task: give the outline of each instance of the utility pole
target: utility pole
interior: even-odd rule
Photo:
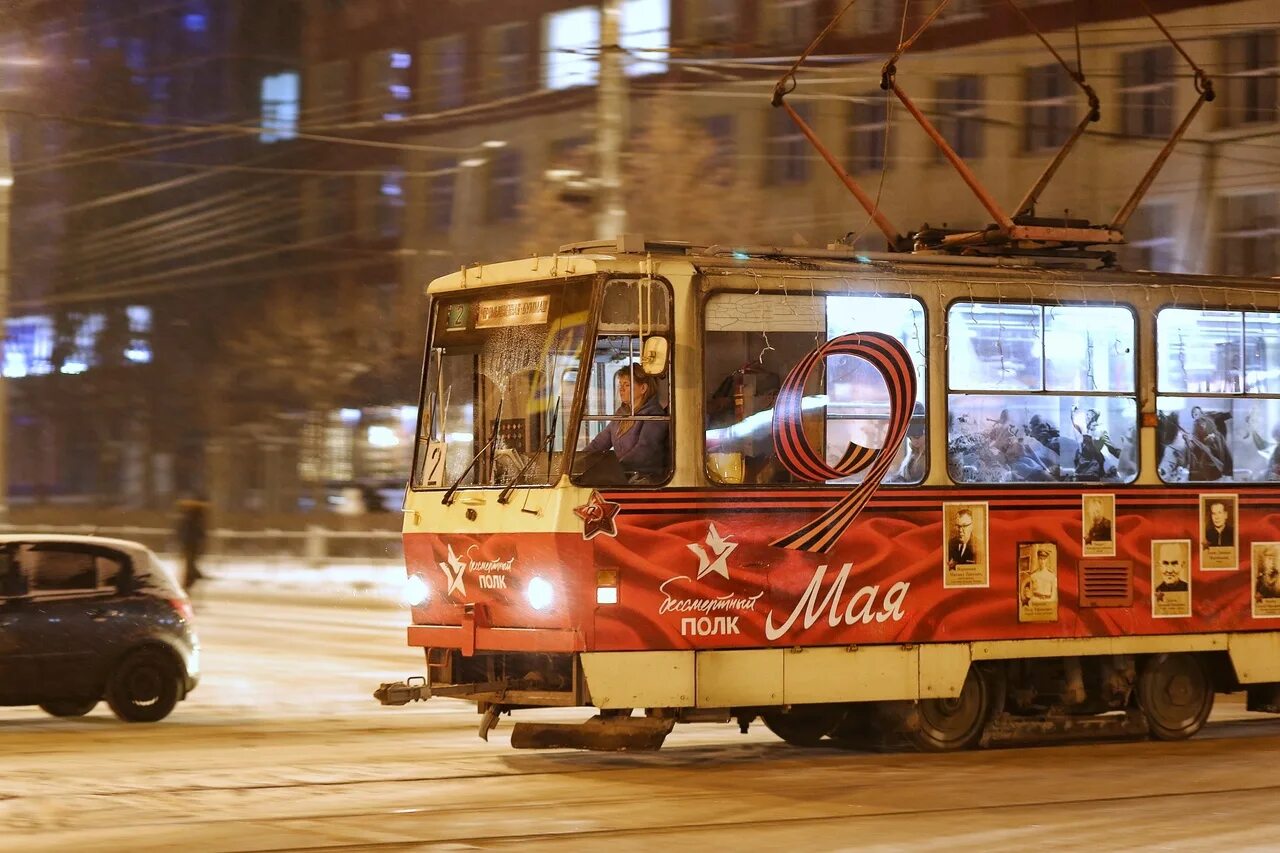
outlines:
[[[623,136],[626,119],[626,85],[620,43],[622,0],[603,0],[601,14],[597,116],[597,151],[600,188],[596,235],[598,239],[611,240],[624,233],[626,228],[626,211],[622,193],[621,161]]]
[[[13,183],[9,152],[8,133],[4,114],[0,113],[0,371],[3,367],[4,357],[4,344],[7,340],[7,322],[9,306],[10,272],[10,199]],[[9,485],[8,468],[9,436],[8,425],[9,415],[7,379],[0,372],[0,525],[7,525],[9,521]]]

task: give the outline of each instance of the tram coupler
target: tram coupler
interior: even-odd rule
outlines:
[[[385,683],[381,683],[373,695],[382,705],[399,706],[416,701],[425,701],[431,697],[430,687],[425,678],[421,676],[412,676],[406,681]]]
[[[1089,740],[1142,737],[1150,733],[1146,719],[1140,711],[1130,709],[1123,714],[1096,716],[1051,715],[1037,717],[1021,717],[1006,713],[999,714],[987,725],[980,742],[982,746],[1022,744],[1040,744],[1065,740]]]
[[[659,749],[675,724],[675,718],[644,717],[597,716],[578,724],[530,723],[522,722],[514,724],[511,737],[511,746],[520,749],[538,749],[563,748],[599,751],[651,751]]]

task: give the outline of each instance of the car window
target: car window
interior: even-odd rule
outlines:
[[[115,588],[118,584],[124,561],[116,557],[100,554],[95,559],[97,574],[97,584],[99,588]]]
[[[97,588],[97,571],[94,555],[83,551],[41,548],[24,552],[21,559],[28,568],[32,593],[93,590]]]
[[[27,591],[21,569],[10,550],[0,551],[0,597],[13,597],[25,595]]]

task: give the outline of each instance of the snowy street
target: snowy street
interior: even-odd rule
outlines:
[[[1273,849],[1279,828],[1275,766],[1280,756],[1280,720],[1244,713],[1238,697],[1222,698],[1214,720],[1198,738],[1184,743],[1133,742],[990,750],[949,755],[881,754],[787,747],[757,723],[745,737],[732,725],[680,726],[657,754],[630,755],[513,751],[508,744],[510,721],[505,717],[487,744],[476,737],[478,718],[471,707],[448,699],[393,709],[380,707],[369,695],[378,683],[420,672],[420,657],[404,646],[401,612],[384,605],[293,604],[281,590],[254,598],[252,587],[215,580],[197,601],[197,621],[203,645],[203,683],[167,720],[155,725],[124,725],[101,706],[81,720],[55,720],[32,708],[0,708],[0,851],[95,851],[487,848],[652,850],[689,848],[987,850],[1039,847],[1106,849]],[[585,720],[588,711],[526,712],[525,718]]]

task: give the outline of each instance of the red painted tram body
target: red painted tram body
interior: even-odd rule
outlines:
[[[417,453],[405,509],[404,545],[412,606],[407,642],[424,649],[425,675],[378,691],[385,703],[443,695],[471,699],[485,712],[483,735],[500,713],[544,706],[592,706],[598,715],[582,725],[517,724],[515,746],[653,747],[679,722],[760,718],[788,742],[908,740],[925,749],[963,748],[1026,726],[1120,727],[1165,738],[1188,737],[1202,726],[1217,692],[1247,691],[1250,709],[1280,711],[1280,291],[1273,282],[1041,267],[1030,262],[781,250],[731,252],[623,241],[568,247],[555,256],[468,268],[429,286],[432,309]]]

